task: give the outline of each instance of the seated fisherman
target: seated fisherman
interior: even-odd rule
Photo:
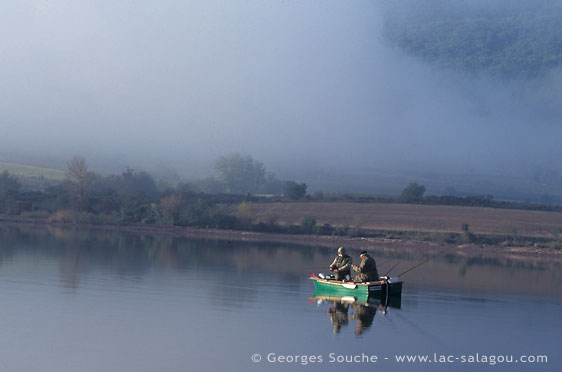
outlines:
[[[354,279],[354,281],[363,282],[374,281],[378,281],[379,279],[378,273],[375,260],[370,256],[368,254],[365,250],[360,253],[361,262],[359,266],[355,265],[351,265],[353,269],[359,273]]]
[[[344,247],[338,247],[338,255],[329,267],[335,274],[335,279],[340,281],[344,280],[351,280],[351,267],[352,261],[351,257],[346,254]]]

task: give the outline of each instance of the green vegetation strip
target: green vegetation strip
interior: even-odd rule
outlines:
[[[45,168],[34,166],[15,163],[0,162],[0,172],[7,171],[14,175],[18,176],[29,177],[43,177],[49,179],[58,180],[62,181],[65,177],[65,171],[56,169],[49,168]]]

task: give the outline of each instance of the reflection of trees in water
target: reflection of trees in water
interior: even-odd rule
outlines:
[[[459,276],[464,277],[466,276],[466,273],[469,266],[468,260],[465,257],[460,263],[458,266],[459,268]]]
[[[207,239],[192,239],[162,234],[117,231],[74,227],[38,226],[18,226],[2,225],[0,229],[0,264],[18,253],[59,259],[62,280],[65,285],[71,287],[78,285],[78,277],[101,267],[120,276],[137,276],[141,278],[153,268],[168,270],[205,269],[215,272],[266,272],[289,279],[301,278],[311,272],[325,271],[334,254],[326,249],[280,243],[274,244],[251,242],[236,242]],[[426,265],[434,265],[441,270],[451,268],[455,269],[459,278],[471,277],[467,274],[470,268],[504,268],[501,279],[516,272],[519,276],[526,275],[522,270],[550,271],[550,276],[559,279],[562,271],[561,263],[536,260],[514,260],[507,258],[481,255],[468,257],[454,254],[444,254]],[[381,250],[373,252],[378,264],[387,261],[381,268],[381,273],[398,261],[400,269],[410,267],[434,253],[424,254],[410,250],[385,252]],[[420,274],[429,267],[425,265],[419,269]],[[454,279],[449,272],[447,279]]]
[[[549,270],[562,268],[562,264],[542,259],[529,259],[525,257],[521,257],[521,259],[514,259],[506,257],[489,255],[484,253],[480,254],[473,254],[470,256],[453,253],[446,253],[434,259],[435,262],[442,262],[456,265],[460,264],[467,267],[476,266],[484,266],[503,267],[516,269],[535,270]],[[403,252],[390,252],[387,254],[381,254],[375,251],[372,256],[378,261],[380,259],[390,262],[394,260],[412,261],[412,265],[435,254],[435,252],[419,252],[407,250]]]
[[[6,232],[5,234],[3,228],[0,232],[0,265],[7,260],[11,260],[15,254],[16,248],[15,244],[12,243],[18,239],[15,237],[13,232]]]
[[[8,259],[17,254],[30,255],[59,260],[61,278],[65,286],[72,288],[78,284],[78,275],[103,267],[104,271],[114,272],[118,276],[142,276],[153,268],[168,270],[197,269],[207,269],[217,272],[245,272],[257,269],[295,277],[303,275],[301,266],[307,263],[308,257],[316,254],[314,249],[285,245],[281,246],[259,243],[234,242],[205,239],[191,239],[166,235],[146,234],[68,227],[11,227],[1,226],[0,231],[0,241],[2,245],[0,252],[0,259]]]
[[[77,246],[72,246],[66,248],[63,256],[60,261],[59,266],[59,270],[62,283],[64,288],[72,289],[76,289],[78,287],[79,277],[80,254],[81,250]]]
[[[466,268],[474,266],[485,266],[500,267],[521,270],[525,270],[542,271],[551,270],[556,268],[560,269],[562,265],[559,263],[540,260],[519,260],[502,257],[487,256],[483,254],[479,256],[463,256],[455,254],[447,254],[441,259],[447,263],[456,265],[460,264]]]

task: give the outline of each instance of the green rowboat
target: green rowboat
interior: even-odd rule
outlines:
[[[346,282],[320,277],[315,274],[311,274],[310,278],[314,283],[316,290],[326,292],[332,293],[336,295],[345,296],[347,295],[359,297],[370,296],[394,296],[401,295],[403,281],[392,281],[386,278],[379,281],[364,282]]]

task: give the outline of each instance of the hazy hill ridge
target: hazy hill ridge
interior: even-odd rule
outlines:
[[[464,74],[472,74],[485,71],[493,75],[505,78],[522,78],[539,76],[552,69],[562,65],[562,7],[560,1],[538,1],[533,3],[517,1],[492,1],[483,7],[479,2],[469,2],[455,0],[446,2],[440,1],[423,1],[423,6],[407,1],[399,1],[391,6],[387,5],[388,17],[385,24],[385,37],[408,53],[440,66],[450,68]]]

